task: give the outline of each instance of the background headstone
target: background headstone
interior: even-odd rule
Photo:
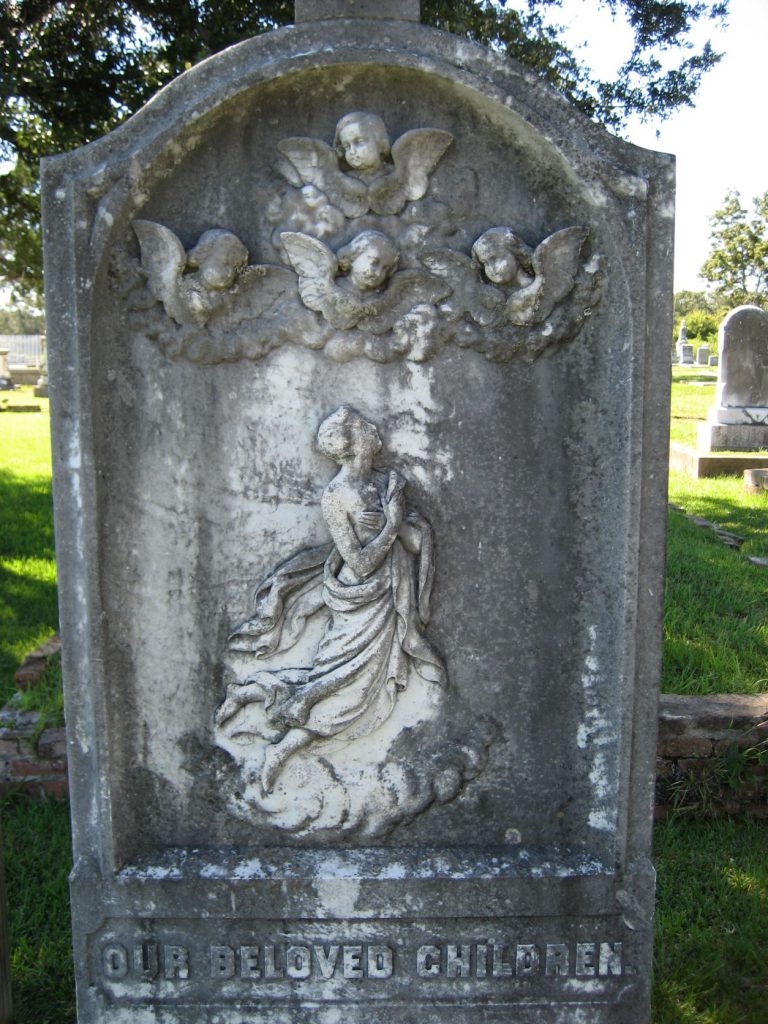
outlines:
[[[696,360],[698,365],[709,365],[710,349],[708,345],[700,345],[696,354]]]
[[[45,243],[58,552],[75,862],[72,898],[80,1024],[339,1021],[637,1024],[648,1020],[654,875],[649,861],[665,519],[673,197],[673,159],[626,145],[580,117],[553,91],[495,53],[407,21],[372,21],[370,4],[323,4],[324,19],[303,24],[243,43],[190,70],[106,140],[44,164]],[[378,8],[411,17],[414,5]]]
[[[699,448],[714,450],[755,450],[768,448],[768,313],[756,306],[742,306],[732,310],[725,318],[719,330],[719,359],[715,406],[710,410],[706,423],[699,427]]]
[[[679,346],[680,358],[680,363],[683,365],[695,365],[694,348],[692,344],[685,343]]]

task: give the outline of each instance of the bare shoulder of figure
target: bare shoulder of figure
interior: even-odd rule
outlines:
[[[349,486],[346,482],[338,480],[334,477],[327,485],[323,493],[321,501],[323,510],[345,510],[350,506],[351,495]]]

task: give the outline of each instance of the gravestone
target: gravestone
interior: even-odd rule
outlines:
[[[742,306],[732,310],[725,318],[719,330],[719,353],[718,378],[714,407],[710,409],[706,422],[699,426],[699,445],[700,449],[746,451],[768,448],[768,313],[756,306]]]
[[[695,365],[694,350],[693,344],[685,343],[679,346],[680,360],[681,365]]]
[[[385,1021],[625,1024],[647,1022],[654,881],[650,852],[665,511],[673,206],[673,158],[626,145],[584,119],[530,73],[484,48],[418,25],[415,2],[298,4],[299,25],[245,42],[191,69],[109,137],[43,165],[51,401],[54,419],[56,516],[74,846],[71,890],[80,1024]]]
[[[710,357],[710,348],[706,345],[700,345],[696,354],[696,361],[698,365],[708,366]]]

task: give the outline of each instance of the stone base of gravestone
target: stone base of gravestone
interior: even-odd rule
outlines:
[[[680,361],[681,364],[686,365],[694,365],[694,350],[692,344],[683,344],[678,346]]]
[[[699,426],[698,437],[698,449],[704,451],[757,451],[768,448],[768,423],[760,424],[728,423],[715,423],[707,422]]]
[[[709,346],[703,345],[699,347],[697,354],[697,365],[709,365],[710,351]]]

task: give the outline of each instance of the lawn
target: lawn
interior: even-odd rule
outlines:
[[[746,820],[703,820],[674,815],[656,827],[654,855],[658,876],[653,1024],[764,1024],[768,1018],[768,960],[765,956],[765,922],[768,911],[768,847],[765,823]],[[741,553],[724,546],[711,531],[694,526],[681,511],[670,513],[663,686],[676,692],[759,691],[768,689],[768,569],[748,564],[744,553],[768,555],[768,495],[746,495],[739,480],[694,481],[674,474],[670,483],[670,499],[689,514],[702,516],[745,538]],[[10,795],[1,800],[11,934],[16,1024],[75,1024],[66,878],[70,866],[67,804]],[[46,412],[0,414],[0,699],[12,692],[12,673],[25,653],[53,631],[57,615],[51,508],[50,461]],[[672,433],[687,437],[712,400],[714,383],[697,386],[675,384]],[[689,378],[703,375],[693,367]]]

